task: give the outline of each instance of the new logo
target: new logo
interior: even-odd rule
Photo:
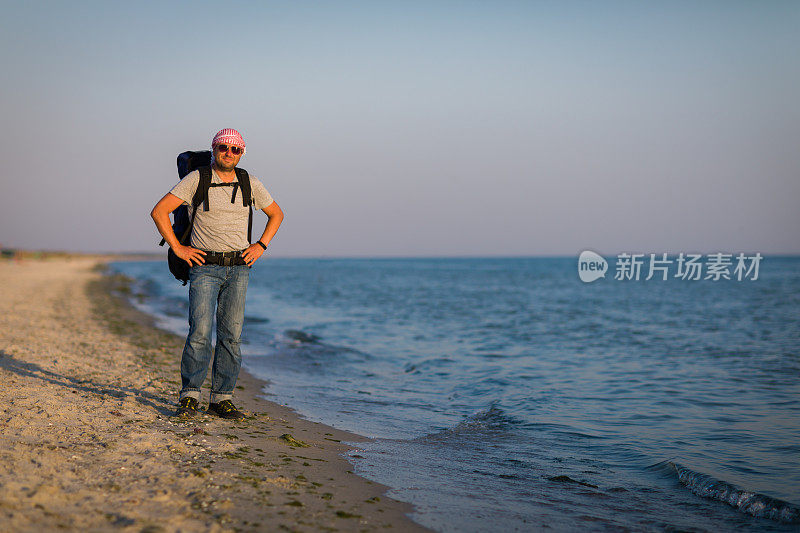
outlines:
[[[578,274],[581,280],[586,283],[592,282],[602,277],[604,278],[608,267],[607,261],[595,252],[589,250],[581,252],[578,261]]]

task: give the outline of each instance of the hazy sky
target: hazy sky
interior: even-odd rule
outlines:
[[[0,200],[0,244],[5,246],[90,251],[157,251],[158,236],[148,212],[177,180],[175,156],[186,149],[206,149],[215,131],[229,126],[243,132],[249,151],[240,164],[262,180],[287,215],[270,251],[277,256],[572,255],[588,248],[604,253],[674,251],[800,253],[800,1],[639,2],[497,1],[374,1],[356,2],[3,2],[0,154],[3,164]],[[266,220],[261,214],[254,225],[259,232]]]

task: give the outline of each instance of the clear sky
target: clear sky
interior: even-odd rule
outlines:
[[[158,236],[148,212],[176,181],[175,155],[187,149],[207,149],[214,132],[227,126],[241,130],[249,148],[240,165],[262,180],[287,215],[271,249],[275,256],[574,255],[587,248],[603,253],[672,251],[800,253],[800,2],[794,1],[394,1],[356,2],[3,2],[0,37],[2,44],[0,242],[3,246],[88,251],[158,251]],[[258,232],[266,219],[256,217]]]

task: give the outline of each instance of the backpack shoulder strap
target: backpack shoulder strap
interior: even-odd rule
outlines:
[[[211,166],[203,166],[198,168],[199,174],[200,176],[197,189],[193,198],[192,205],[193,209],[195,209],[202,203],[205,211],[209,210],[208,192],[211,182]]]
[[[244,169],[237,167],[235,170],[242,192],[243,205],[247,207],[251,205],[251,186],[248,172]]]
[[[185,231],[183,236],[179,237],[180,243],[185,243],[192,232],[197,209],[202,202],[204,205],[204,210],[208,211],[208,190],[210,186],[211,178],[211,166],[198,167],[200,177],[197,188],[192,200],[192,213],[190,218],[190,222]]]
[[[248,219],[248,243],[252,243],[252,219],[253,215],[252,202],[252,191],[248,172],[244,169],[237,167],[235,170],[242,194],[243,205],[249,208]]]

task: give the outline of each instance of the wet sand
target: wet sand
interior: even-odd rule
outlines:
[[[0,261],[0,383],[0,529],[11,531],[36,531],[60,529],[102,531],[428,531],[406,517],[413,508],[383,495],[387,488],[355,475],[342,455],[363,437],[304,420],[291,410],[259,397],[263,383],[243,372],[234,399],[249,415],[244,421],[233,422],[206,415],[184,422],[173,417],[179,384],[179,362],[183,339],[153,327],[151,319],[123,301],[128,286],[123,278],[102,275],[103,258],[76,258],[43,261]],[[202,405],[207,401],[207,382]]]

